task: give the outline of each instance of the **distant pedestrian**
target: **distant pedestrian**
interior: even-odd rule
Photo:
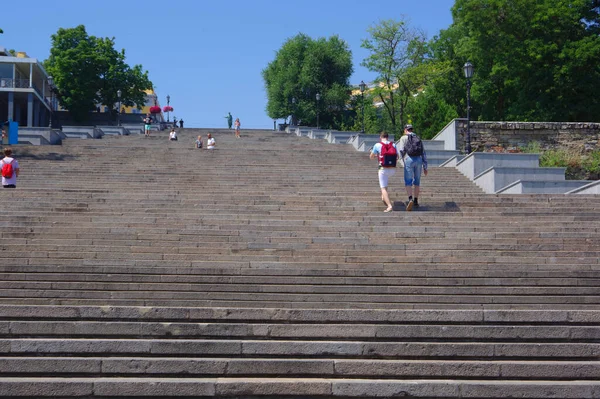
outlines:
[[[196,142],[195,140],[195,145],[197,149],[202,149],[203,147],[203,142],[202,137],[200,134],[197,138]]]
[[[178,141],[177,134],[174,127],[172,127],[170,132],[169,135],[169,140],[172,141]]]
[[[208,133],[207,136],[207,148],[208,150],[212,150],[214,149],[216,145],[216,141],[215,140],[212,136],[211,133]]]
[[[384,212],[391,212],[393,208],[392,204],[389,198],[388,186],[389,180],[396,172],[396,166],[399,155],[396,145],[393,141],[389,141],[389,136],[387,132],[382,132],[380,135],[381,142],[375,144],[370,154],[371,159],[378,158],[378,171],[379,183],[381,191],[381,200],[388,206]]]
[[[16,188],[17,177],[18,177],[20,170],[18,162],[15,158],[12,157],[12,151],[9,147],[3,149],[4,157],[0,162],[0,167],[2,178],[2,184],[4,188]]]
[[[418,197],[420,190],[420,182],[421,170],[426,177],[428,168],[426,154],[421,140],[413,131],[413,126],[409,124],[405,126],[404,133],[399,142],[398,148],[404,163],[404,176],[405,186],[408,197],[408,202],[406,208],[407,211],[411,211],[415,207],[419,207]]]
[[[177,118],[174,118],[173,123],[173,127],[177,128]]]
[[[228,129],[231,129],[232,127],[232,123],[233,119],[231,114],[229,111],[227,116],[224,117],[227,119],[228,127]]]
[[[182,130],[184,126],[184,122],[183,119],[180,119],[179,122],[180,127]]]
[[[144,119],[143,118],[145,135],[147,137],[151,136],[150,135],[150,131],[152,122],[152,118],[149,113],[148,113]]]
[[[240,128],[241,124],[239,118],[236,118],[235,123],[234,121],[235,136],[236,138],[240,138]]]

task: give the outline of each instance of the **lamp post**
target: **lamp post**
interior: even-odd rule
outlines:
[[[50,92],[50,103],[49,122],[49,128],[52,128],[53,105],[53,91],[52,87],[53,85],[53,78],[52,76],[48,76],[47,80],[48,86],[48,88]]]
[[[170,104],[170,95],[167,95],[166,100],[167,98],[167,105],[169,108]],[[168,117],[167,123],[168,122],[170,122],[170,111],[167,111]],[[167,109],[169,109],[168,107]]]
[[[321,97],[320,93],[316,93],[316,109],[317,125],[317,129],[319,129],[319,102]]]
[[[295,112],[296,98],[294,97],[292,97],[292,116],[291,125],[295,126],[295,122],[294,120],[295,116]]]
[[[117,126],[120,126],[120,122],[121,104],[121,98],[122,92],[119,88],[119,90],[117,90],[118,103],[117,120]]]
[[[365,122],[364,103],[364,92],[366,88],[366,83],[365,85],[364,81],[361,81],[360,85],[359,83],[359,88],[361,93],[362,111],[362,133],[366,132],[365,131]]]
[[[471,146],[470,123],[470,108],[471,110],[470,101],[471,79],[473,75],[474,69],[472,64],[467,61],[463,67],[464,73],[467,80],[466,84],[467,94],[467,119],[466,142],[466,153],[470,154],[472,150]]]

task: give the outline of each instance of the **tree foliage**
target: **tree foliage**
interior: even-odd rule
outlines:
[[[405,113],[407,104],[414,94],[430,80],[435,73],[427,59],[426,35],[418,29],[411,27],[405,19],[396,21],[392,20],[381,21],[368,29],[369,37],[362,42],[362,47],[368,50],[370,54],[361,64],[370,70],[378,73],[370,92],[383,106],[389,122],[390,130],[398,135],[406,119]]]
[[[49,58],[44,62],[44,66],[48,72],[53,77],[56,88],[55,93],[62,107],[70,111],[76,120],[85,120],[88,112],[94,110],[99,103],[109,106],[115,113],[114,104],[118,101],[117,94],[118,89],[122,91],[121,104],[131,106],[137,103],[140,108],[144,103],[145,95],[144,90],[152,87],[147,71],[143,71],[142,65],[136,65],[132,68],[125,63],[125,50],[118,51],[114,49],[114,38],[100,38],[88,35],[84,26],[80,25],[74,28],[60,28],[52,37],[52,46]]]
[[[458,112],[464,115],[465,78],[462,74],[462,65],[468,60],[474,64],[475,68],[472,90],[473,117],[484,120],[563,121],[597,121],[600,117],[600,98],[597,94],[600,89],[600,33],[599,2],[595,0],[457,0],[452,10],[453,24],[439,35],[432,45],[435,60],[450,62],[453,66],[453,72],[448,78],[446,84],[440,83],[436,88],[446,103],[459,105]]]
[[[319,113],[320,125],[324,127],[337,128],[343,123],[344,113],[349,95],[349,78],[353,70],[350,51],[347,44],[337,36],[333,36],[327,39],[321,38],[315,40],[303,34],[299,34],[287,40],[276,54],[275,58],[262,72],[268,99],[266,110],[270,118],[286,118],[292,114],[294,123],[316,126],[317,112]],[[320,93],[320,101],[316,100],[316,93]]]

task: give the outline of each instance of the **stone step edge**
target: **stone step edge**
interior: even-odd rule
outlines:
[[[309,378],[317,376],[321,378],[456,378],[461,379],[484,378],[491,380],[508,379],[543,379],[552,376],[553,380],[596,380],[600,370],[600,362],[596,360],[542,360],[435,360],[318,358],[249,358],[221,357],[117,357],[107,356],[83,357],[72,356],[68,357],[0,357],[0,369],[5,377],[43,376],[114,377],[132,377],[137,375],[146,378],[153,377],[164,377],[205,378],[209,376],[248,377],[272,377]],[[180,374],[185,371],[185,377]]]
[[[391,322],[417,322],[432,321],[438,323],[446,322],[463,323],[506,323],[525,322],[529,323],[600,324],[600,310],[547,310],[543,312],[532,310],[446,310],[440,309],[434,310],[410,309],[395,310],[389,309],[296,309],[262,308],[204,307],[162,307],[128,306],[14,305],[0,305],[0,318],[16,320],[37,318],[82,320],[87,319],[114,319],[190,321],[201,320],[246,321],[278,321],[359,323],[370,322],[386,323]]]
[[[440,398],[465,397],[490,398],[505,398],[510,397],[531,398],[550,397],[567,399],[576,398],[600,398],[600,381],[557,381],[549,380],[515,381],[424,379],[338,379],[316,378],[178,378],[58,378],[44,377],[36,378],[0,377],[0,395],[4,397],[19,396],[147,396],[165,395],[174,396],[197,396],[230,397],[238,395],[254,395],[273,398],[297,395],[321,397],[395,397],[399,396]]]

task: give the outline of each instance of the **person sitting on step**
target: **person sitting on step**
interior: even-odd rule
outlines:
[[[172,128],[169,134],[169,140],[172,141],[178,141],[177,134],[174,128]]]
[[[207,136],[207,149],[212,150],[214,149],[216,144],[215,140],[212,136],[211,133],[208,133]]]

